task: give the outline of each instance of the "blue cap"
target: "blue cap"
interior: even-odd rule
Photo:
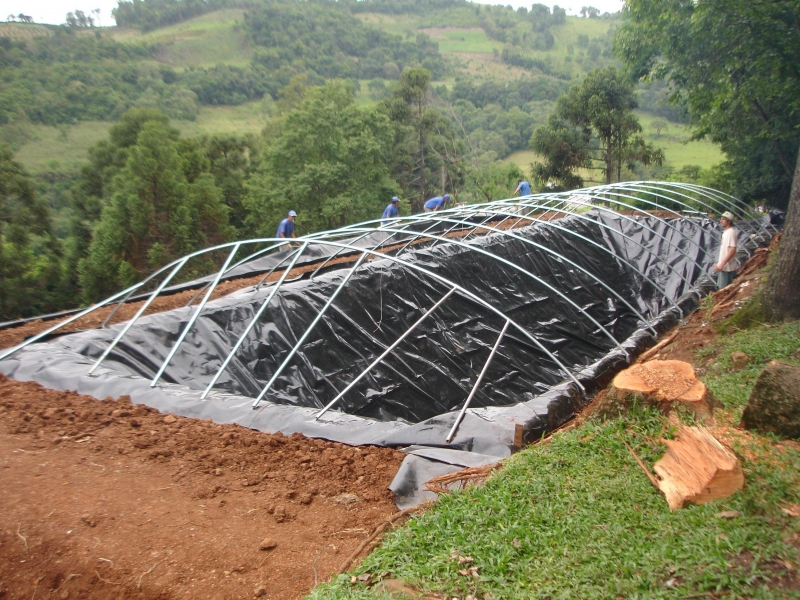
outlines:
[[[451,198],[452,197],[448,194],[444,194],[443,198],[447,200],[450,200]]]
[[[399,202],[400,202],[400,200],[397,196],[393,196],[391,200],[392,203]]]
[[[292,217],[296,217],[297,215],[297,214],[294,210],[290,210],[288,213],[288,215]]]

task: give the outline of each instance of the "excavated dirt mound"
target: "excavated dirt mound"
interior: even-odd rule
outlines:
[[[357,448],[298,436],[269,435],[241,427],[166,415],[124,399],[99,401],[90,397],[45,389],[34,383],[17,382],[0,377],[0,598],[248,598],[258,594],[271,599],[302,597],[316,582],[330,577],[373,528],[397,511],[387,488],[404,455],[387,448]]]

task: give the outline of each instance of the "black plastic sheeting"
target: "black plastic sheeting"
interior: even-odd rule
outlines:
[[[624,352],[586,316],[594,317],[632,356],[656,342],[650,328],[660,332],[672,326],[681,315],[637,270],[644,273],[688,313],[711,284],[707,274],[715,261],[720,231],[714,222],[696,219],[630,218],[599,211],[555,221],[560,229],[540,222],[511,232],[521,240],[500,233],[471,238],[466,247],[443,241],[411,246],[397,257],[418,269],[382,257],[363,263],[280,376],[257,412],[249,406],[350,269],[346,264],[309,279],[284,284],[206,401],[198,398],[271,288],[247,288],[208,304],[155,388],[148,386],[194,309],[181,309],[140,318],[92,377],[86,371],[114,338],[120,327],[69,334],[47,343],[32,345],[0,363],[0,371],[15,378],[102,397],[125,395],[163,411],[245,425],[259,430],[293,432],[355,444],[444,446],[447,432],[482,368],[507,317],[529,332],[579,379],[589,394],[628,362]],[[504,457],[513,450],[514,426],[521,425],[527,442],[564,423],[588,401],[550,357],[512,326],[503,340],[450,449]],[[497,309],[503,317],[458,292],[453,295],[388,357],[341,400],[335,409],[316,422],[312,417],[450,289],[456,283]],[[648,319],[648,325],[590,276],[560,258],[523,241],[532,241],[578,264],[608,285]],[[546,283],[560,291],[569,301],[551,290]]]

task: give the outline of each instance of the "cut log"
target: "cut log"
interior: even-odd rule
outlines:
[[[675,440],[663,440],[669,449],[653,468],[659,479],[658,486],[664,495],[671,510],[682,508],[690,503],[703,504],[727,497],[743,488],[744,482],[743,470],[739,461],[732,451],[725,447],[704,428],[690,427],[681,427]]]
[[[707,423],[711,421],[712,407],[716,402],[704,384],[698,380],[692,365],[683,361],[671,360],[651,361],[635,365],[619,373],[605,391],[604,399],[597,407],[595,413],[601,416],[610,416],[626,412],[634,402],[644,405],[654,406],[666,414],[677,406],[683,407],[700,421]]]

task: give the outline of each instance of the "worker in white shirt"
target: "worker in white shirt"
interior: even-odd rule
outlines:
[[[718,272],[717,287],[721,289],[728,286],[732,281],[736,272],[739,267],[738,262],[735,257],[737,249],[737,233],[733,226],[734,215],[731,212],[727,211],[720,216],[720,222],[724,230],[719,251],[718,262],[714,265],[714,269]]]

